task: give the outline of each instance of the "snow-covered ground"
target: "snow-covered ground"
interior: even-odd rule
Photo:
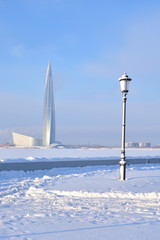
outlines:
[[[16,172],[12,171],[8,172],[0,172],[0,239],[47,240],[83,240],[136,240],[160,240],[160,164],[152,165],[137,165],[127,167],[127,181],[119,181],[119,166],[114,166],[90,167],[57,169],[29,172]],[[29,153],[30,157],[34,155]]]
[[[83,160],[112,159],[119,159],[121,150],[120,148],[105,148],[99,149],[93,148],[79,149],[71,149],[41,148],[27,148],[0,148],[0,162],[17,162],[38,161],[52,161],[56,160],[61,161],[61,160],[65,161],[72,160]],[[127,158],[143,158],[160,157],[160,149],[151,149],[153,148],[143,149],[138,148],[136,149],[126,149],[126,154]]]

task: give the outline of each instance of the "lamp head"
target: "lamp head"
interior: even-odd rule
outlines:
[[[125,73],[124,73],[121,78],[118,79],[120,83],[121,92],[124,93],[126,93],[127,94],[129,90],[129,84],[132,79],[128,77],[129,76]]]

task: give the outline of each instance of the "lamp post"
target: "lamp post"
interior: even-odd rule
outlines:
[[[123,97],[123,107],[122,124],[122,144],[121,155],[121,159],[119,163],[120,165],[120,180],[125,180],[126,178],[126,171],[125,150],[125,134],[126,118],[126,100],[127,100],[126,96],[129,90],[129,84],[132,79],[128,77],[129,76],[125,73],[123,74],[121,78],[118,79],[120,83],[121,93],[122,91]]]

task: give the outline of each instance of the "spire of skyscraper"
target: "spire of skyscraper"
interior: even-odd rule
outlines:
[[[45,86],[44,106],[43,111],[43,145],[45,146],[55,143],[55,114],[54,101],[53,90],[52,75],[50,61],[49,61],[47,70]]]

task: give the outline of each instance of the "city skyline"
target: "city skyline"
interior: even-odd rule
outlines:
[[[102,1],[69,0],[65,1],[59,0],[22,1],[0,0],[0,28],[1,32],[0,45],[0,74],[1,78],[0,99],[0,111],[1,115],[0,128],[0,143],[11,142],[11,131],[20,132],[40,138],[42,137],[43,112],[44,80],[48,59],[50,59],[54,76],[54,96],[56,104],[56,139],[65,144],[86,144],[121,145],[122,98],[118,80],[125,71],[132,79],[130,90],[127,99],[127,121],[126,142],[151,142],[153,146],[160,143],[160,114],[158,110],[160,106],[160,98],[159,91],[160,87],[159,74],[160,51],[159,44],[160,39],[159,20],[160,3],[156,1],[139,1],[129,2],[125,0],[119,1]]]

